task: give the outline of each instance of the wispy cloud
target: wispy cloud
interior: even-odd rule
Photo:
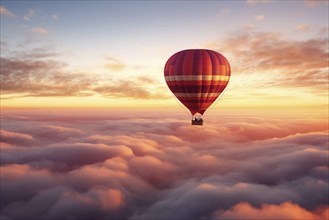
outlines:
[[[105,67],[110,69],[114,71],[119,71],[123,70],[126,66],[126,65],[117,59],[110,56],[107,56],[106,58],[106,62]]]
[[[231,33],[230,37],[221,40],[220,44],[213,42],[209,46],[215,50],[222,51],[229,56],[232,64],[235,68],[235,74],[248,74],[269,73],[265,84],[264,80],[262,85],[297,87],[307,87],[313,90],[317,90],[326,91],[327,83],[328,59],[329,54],[327,49],[328,41],[328,37],[324,35],[320,37],[316,36],[307,40],[296,40],[287,38],[281,34],[270,32],[260,32],[253,30],[241,30]]]
[[[63,96],[82,95],[86,94],[80,89],[90,84],[83,74],[67,73],[65,69],[66,64],[53,60],[46,60],[41,58],[37,58],[33,55],[40,56],[40,54],[36,54],[30,53],[28,57],[14,58],[1,58],[1,64],[2,68],[1,77],[1,87],[2,95],[6,94],[19,93],[23,96]]]
[[[304,24],[299,24],[298,26],[297,24],[296,30],[299,31],[306,32],[310,30],[310,27],[308,25]]]
[[[255,19],[258,21],[264,20],[265,16],[264,18],[264,15],[257,15],[259,16],[255,16]]]
[[[2,6],[0,6],[0,14],[6,16],[10,17],[14,17],[15,15],[15,14],[11,12],[11,11],[6,8]]]
[[[54,20],[58,20],[59,19],[58,15],[54,14],[51,14],[51,18]]]
[[[144,80],[141,81],[137,78],[133,80],[122,80],[114,82],[110,82],[104,85],[94,87],[93,90],[94,91],[108,97],[128,98],[137,99],[152,99],[150,98],[159,99],[168,98],[168,97],[160,93],[150,91],[150,90],[146,89],[145,85],[146,85]]]
[[[229,15],[230,13],[231,15],[231,10],[227,8],[224,8],[220,9],[220,10],[218,14],[219,17],[224,17]]]
[[[49,34],[49,30],[44,28],[39,27],[36,27],[32,28],[32,30],[33,32],[45,35],[48,35]]]
[[[253,24],[247,24],[243,26],[243,29],[249,31],[251,31],[255,29],[255,25]]]
[[[27,14],[25,16],[24,14],[24,18],[23,16],[24,20],[28,21],[29,20],[33,17],[36,16],[36,11],[32,9],[29,9]]]
[[[309,8],[313,8],[321,6],[326,6],[328,7],[329,2],[326,0],[304,0],[304,3],[305,7]]]
[[[98,77],[93,77],[87,73],[71,71],[68,64],[56,60],[59,54],[42,48],[38,48],[27,52],[15,52],[13,56],[1,57],[1,86],[2,98],[8,98],[20,96],[27,97],[76,96],[90,96],[95,94],[99,94],[106,97],[119,98],[157,99],[168,98],[161,93],[162,90],[157,91],[149,90],[146,85],[154,85],[158,82],[139,74],[135,79],[126,79],[118,77],[114,78],[98,75]],[[112,58],[109,60],[118,62],[116,59]],[[117,71],[121,70],[121,68],[115,67]],[[124,66],[124,64],[119,64]]]
[[[268,3],[272,1],[273,0],[246,0],[246,4],[249,5],[255,5],[261,3]]]

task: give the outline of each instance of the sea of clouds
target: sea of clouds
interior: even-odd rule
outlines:
[[[13,111],[3,112],[1,118],[1,220],[60,219],[110,219],[181,220],[208,219],[212,220],[229,219],[273,219],[320,220],[328,218],[328,118],[312,115],[294,116],[250,114],[210,114],[205,118],[206,126],[191,126],[189,116],[174,113],[152,112],[86,111],[82,112],[68,111],[48,111]]]

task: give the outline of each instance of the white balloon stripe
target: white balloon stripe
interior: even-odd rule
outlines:
[[[230,76],[226,75],[168,75],[170,76],[165,76],[165,80],[168,82],[173,81],[229,81]]]
[[[219,96],[220,93],[174,93],[176,97],[185,97],[183,98],[188,97],[215,97]]]

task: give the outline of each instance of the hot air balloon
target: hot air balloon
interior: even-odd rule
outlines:
[[[180,51],[172,55],[165,64],[164,71],[165,80],[169,88],[176,97],[190,112],[192,116],[192,125],[202,125],[203,121],[202,116],[210,105],[221,95],[228,84],[231,71],[229,63],[225,57],[219,53],[208,49],[189,49]]]

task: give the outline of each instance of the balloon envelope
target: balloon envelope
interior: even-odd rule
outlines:
[[[220,95],[223,92],[229,81],[231,71],[230,66],[226,58],[219,53],[211,50],[203,49],[189,49],[187,50],[183,50],[176,53],[169,58],[165,65],[164,74],[166,82],[169,88],[181,103],[189,109],[192,115],[200,113],[202,116],[207,109]]]

